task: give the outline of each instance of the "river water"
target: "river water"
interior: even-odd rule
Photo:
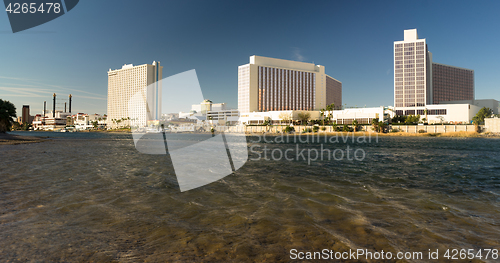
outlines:
[[[51,140],[40,143],[0,146],[0,261],[59,262],[201,262],[270,262],[291,260],[291,250],[307,252],[327,249],[340,252],[355,249],[392,253],[422,251],[426,259],[428,250],[439,249],[440,261],[445,259],[443,254],[448,249],[500,249],[500,139],[481,138],[383,137],[369,141],[341,141],[284,140],[280,137],[248,138],[249,160],[241,169],[217,182],[186,192],[180,192],[169,156],[140,154],[135,148],[130,134],[17,132],[22,135],[49,136]],[[296,155],[303,150],[340,149],[334,156],[306,160]],[[340,151],[346,151],[348,145],[357,158],[340,158]],[[206,135],[183,135],[190,140],[205,140]]]

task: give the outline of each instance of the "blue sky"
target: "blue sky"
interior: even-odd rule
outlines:
[[[59,18],[37,27],[16,34],[12,33],[6,12],[0,12],[0,98],[13,102],[19,110],[23,104],[31,105],[31,114],[41,113],[44,99],[50,105],[53,92],[62,99],[73,93],[73,112],[106,113],[107,81],[107,70],[120,68],[124,64],[144,64],[157,60],[162,62],[164,77],[195,68],[205,97],[216,102],[226,102],[230,107],[237,108],[237,66],[248,63],[250,55],[256,55],[309,62],[326,66],[327,74],[343,82],[343,102],[349,107],[393,105],[393,42],[403,39],[404,29],[417,28],[420,38],[425,38],[436,62],[475,70],[476,99],[494,98],[500,101],[500,29],[500,1],[260,1],[177,1],[83,0],[70,12]]]

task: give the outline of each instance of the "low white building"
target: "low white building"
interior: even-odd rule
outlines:
[[[350,108],[342,110],[337,110],[329,112],[325,112],[326,118],[330,113],[330,118],[338,124],[352,124],[354,120],[357,120],[359,124],[371,124],[373,119],[377,119],[379,121],[388,121],[388,119],[393,117],[393,111],[391,111],[391,108],[380,106],[381,107],[365,108]]]
[[[33,122],[33,126],[34,130],[54,130],[58,129],[63,128],[67,125],[68,119],[68,117],[72,115],[71,114],[70,112],[65,112],[57,110],[54,112],[48,112],[43,115],[37,115]]]
[[[431,124],[434,123],[442,123],[465,124],[470,124],[473,118],[482,107],[470,104],[436,104],[434,105],[428,105],[424,107],[416,107],[399,108],[395,111],[396,115],[420,115],[421,119],[426,118],[426,121]]]
[[[72,117],[72,122],[75,127],[76,130],[82,130],[93,129],[95,128],[94,123],[97,122],[97,126],[100,127],[106,127],[106,117],[98,114],[89,114],[79,113],[75,115],[70,116]]]
[[[179,112],[178,117],[178,118],[185,119],[190,119],[205,120],[208,112],[213,111],[225,111],[226,109],[226,104],[224,103],[214,103],[210,100],[206,99],[204,101],[199,104],[193,104],[190,111],[188,112]]]
[[[448,104],[468,104],[476,106],[482,108],[484,107],[492,109],[494,115],[495,114],[499,114],[499,112],[500,102],[496,100],[492,99],[483,99],[479,100],[474,100],[454,101],[450,101],[445,103]]]
[[[220,110],[216,111],[211,111],[207,112],[207,120],[216,125],[234,125],[238,123],[240,118],[240,115],[238,110]]]
[[[275,125],[286,124],[300,120],[299,114],[304,113],[309,114],[309,120],[313,120],[330,119],[338,124],[352,124],[353,120],[357,120],[359,124],[370,124],[374,118],[380,121],[386,121],[394,115],[392,111],[382,106],[381,107],[369,108],[354,108],[341,110],[327,111],[323,112],[319,111],[274,111],[262,112],[240,113],[239,123],[243,124],[262,124],[267,121]]]

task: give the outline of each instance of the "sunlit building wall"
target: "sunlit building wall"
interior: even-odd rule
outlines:
[[[148,64],[134,66],[131,64],[125,65],[120,69],[108,71],[108,80],[107,127],[112,128],[128,126],[146,126],[148,121],[159,120],[161,116],[161,84],[162,74],[162,68],[159,62],[154,61],[152,65]],[[140,99],[135,103],[130,103],[131,98],[139,92],[145,96],[136,96]],[[130,116],[135,117],[129,120]],[[143,103],[147,100],[147,104]]]
[[[238,71],[238,109],[242,112],[255,112],[294,110],[302,110],[306,111],[323,109],[328,105],[334,103],[336,108],[340,108],[342,104],[342,83],[339,81],[325,74],[325,67],[320,65],[309,63],[286,60],[256,56],[251,56],[249,64],[239,66]]]
[[[403,107],[421,107],[427,104],[432,104],[432,55],[427,49],[426,39],[418,39],[417,29],[404,30],[404,41],[394,41],[394,104],[396,108]]]
[[[474,70],[456,67],[437,63],[432,63],[433,80],[433,104],[442,104],[450,101],[471,100],[475,100],[474,91]]]

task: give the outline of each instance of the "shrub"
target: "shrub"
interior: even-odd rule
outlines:
[[[392,133],[396,133],[402,131],[398,128],[393,128],[393,130],[392,128],[390,132]]]
[[[344,124],[342,130],[343,131],[347,132],[351,132],[353,130],[346,124]]]
[[[306,133],[311,133],[312,131],[312,129],[310,128],[306,128],[301,132]]]
[[[321,130],[324,131],[326,130],[326,127],[323,126],[322,128],[321,126]]]
[[[418,130],[418,133],[427,133],[427,131],[423,130]]]
[[[284,130],[285,133],[290,133],[295,131],[295,128],[290,126],[286,126]]]
[[[319,126],[313,126],[312,132],[313,131],[314,132],[318,132],[319,130]]]

